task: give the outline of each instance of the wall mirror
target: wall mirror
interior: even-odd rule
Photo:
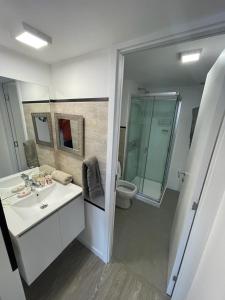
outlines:
[[[30,175],[34,172],[38,171],[37,167],[44,164],[55,165],[55,161],[54,148],[42,147],[43,143],[39,143],[40,140],[48,144],[44,145],[53,145],[52,140],[52,133],[46,125],[52,126],[51,122],[46,123],[50,117],[50,103],[49,90],[48,86],[38,84],[0,76],[0,132],[1,140],[4,141],[1,145],[0,166],[0,195],[1,199],[9,198],[15,195],[25,184],[19,173],[24,172]],[[32,114],[40,113],[42,122],[36,117],[34,126]],[[36,139],[35,127],[39,137]],[[7,177],[12,175],[16,177]]]
[[[56,113],[55,116],[56,135],[57,139],[57,145],[58,149],[72,153],[78,156],[83,157],[84,155],[84,120],[83,116],[79,115],[74,115],[60,114]]]
[[[51,113],[41,112],[39,113],[31,113],[32,117],[33,124],[35,135],[36,143],[42,145],[46,146],[53,147],[53,137],[52,132]]]

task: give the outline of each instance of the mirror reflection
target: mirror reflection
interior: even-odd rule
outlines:
[[[52,127],[51,120],[51,114],[49,113],[32,113],[32,118],[34,129],[36,141],[37,144],[46,145],[44,146],[49,146],[53,147]]]
[[[71,124],[70,120],[66,119],[60,119],[58,120],[59,132],[59,136],[60,146],[63,146],[68,147],[73,149],[73,144],[71,128]],[[74,143],[75,145],[75,140]]]
[[[84,144],[83,140],[84,136],[84,120],[82,116],[76,115],[71,115],[55,114],[55,121],[56,131],[57,143],[58,149],[72,153],[82,157],[83,156],[84,148]]]
[[[39,171],[37,167],[44,164],[55,165],[53,149],[48,147],[44,147],[37,141],[40,141],[48,145],[52,144],[52,135],[49,129],[50,108],[49,97],[49,90],[47,86],[16,80],[10,78],[0,77],[0,134],[2,142],[0,153],[0,195],[1,199],[10,197],[16,193],[24,184],[24,180],[21,176],[22,172],[31,175],[36,171]],[[36,138],[36,132],[38,138]]]

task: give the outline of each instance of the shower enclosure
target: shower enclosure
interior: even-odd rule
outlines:
[[[178,114],[179,104],[179,93],[171,92],[167,93],[150,94],[142,96],[132,96],[131,99],[129,119],[128,124],[125,151],[124,179],[136,184],[138,188],[138,193],[137,197],[142,200],[152,202],[152,201],[160,203],[162,196],[167,184],[167,180],[173,143],[174,131],[176,126],[176,122]]]

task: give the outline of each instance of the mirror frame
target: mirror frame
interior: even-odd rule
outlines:
[[[52,124],[51,113],[47,112],[41,112],[37,113],[31,113],[33,124],[35,136],[36,142],[38,144],[50,147],[54,147],[53,137]],[[47,119],[49,132],[50,138],[50,142],[41,141],[38,136],[38,134],[37,127],[35,119],[37,117],[46,117]]]
[[[84,157],[84,119],[82,115],[72,115],[66,114],[56,113],[54,114],[55,122],[56,136],[57,144],[57,148],[60,150],[74,154],[82,158]],[[59,131],[59,127],[58,123],[59,119],[64,119],[78,121],[78,149],[71,148],[63,146],[60,144]]]

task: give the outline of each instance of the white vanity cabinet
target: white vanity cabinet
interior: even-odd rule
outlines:
[[[63,207],[58,211],[60,228],[60,232],[62,239],[62,245],[63,249],[67,247],[79,234],[84,228],[85,227],[84,220],[84,202],[81,196],[76,199],[76,201],[72,201],[67,205]]]
[[[85,227],[84,216],[84,203],[81,195],[68,203],[57,210],[57,211],[50,215],[20,236],[18,237],[13,237],[14,248],[19,268],[21,275],[28,285],[29,285],[48,267],[65,248],[70,243],[74,240]]]
[[[48,217],[38,224],[23,234],[22,236],[13,238],[14,249],[16,256],[19,269],[21,275],[28,285],[29,285],[45,270],[47,266],[51,264],[54,260],[61,252],[61,240],[58,217],[58,211]]]

